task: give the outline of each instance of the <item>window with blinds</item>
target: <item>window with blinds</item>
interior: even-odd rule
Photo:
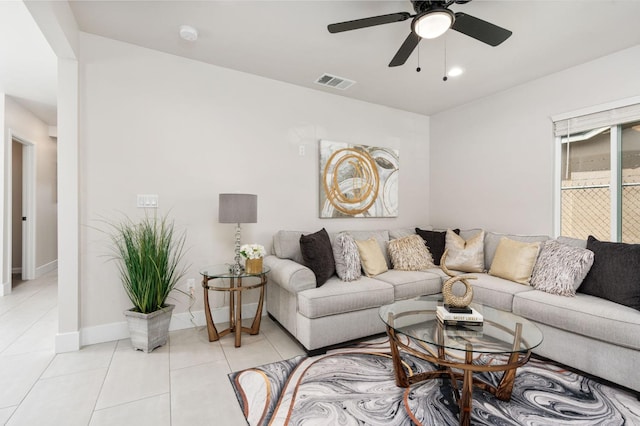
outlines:
[[[556,232],[561,235],[585,239],[591,234],[601,240],[640,243],[640,99],[632,99],[610,108],[554,117],[554,131],[557,145],[556,154]]]

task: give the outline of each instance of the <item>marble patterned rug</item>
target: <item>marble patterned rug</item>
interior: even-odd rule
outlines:
[[[392,363],[387,339],[379,339],[313,357],[299,357],[233,373],[229,377],[249,425],[426,425],[458,425],[458,408],[450,381],[445,379],[428,380],[405,389],[395,386]],[[534,358],[518,370],[511,401],[500,401],[489,393],[474,388],[472,418],[472,425],[640,425],[640,403],[636,395],[583,376],[551,363]],[[435,367],[426,361],[403,355],[404,362],[414,372],[430,371]],[[499,381],[500,373],[487,373],[476,376],[495,385]],[[487,363],[495,360],[479,356],[474,362]]]

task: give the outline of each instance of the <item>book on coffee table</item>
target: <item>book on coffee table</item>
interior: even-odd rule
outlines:
[[[483,329],[482,325],[463,326],[453,325],[455,326],[444,325],[444,331],[447,336],[470,337],[483,337]]]
[[[438,321],[446,328],[451,327],[451,328],[462,327],[469,327],[482,328],[484,323],[483,322],[473,321],[448,320],[443,320],[439,318],[438,317]]]
[[[475,326],[483,324],[483,316],[479,312],[472,308],[471,309],[472,313],[452,313],[448,311],[444,306],[436,306],[436,316],[443,324],[448,325],[470,325]]]
[[[468,307],[456,307],[446,304],[445,305],[444,304],[445,308],[449,313],[454,313],[471,314],[472,312],[472,308]]]

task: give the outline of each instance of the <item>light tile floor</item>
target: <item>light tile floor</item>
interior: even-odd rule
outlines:
[[[148,354],[133,350],[128,339],[87,346],[76,352],[54,354],[54,341],[57,330],[57,276],[55,272],[32,281],[17,283],[9,296],[0,297],[0,425],[97,425],[219,425],[230,426],[246,424],[227,376],[231,372],[304,354],[302,348],[268,317],[263,317],[260,334],[255,336],[243,335],[241,348],[235,348],[232,337],[226,336],[217,342],[208,342],[206,327],[200,327],[171,332],[168,344]]]

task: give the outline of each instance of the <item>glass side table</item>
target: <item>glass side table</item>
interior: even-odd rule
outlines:
[[[252,335],[259,334],[267,275],[271,268],[265,267],[258,273],[247,273],[233,274],[228,264],[205,266],[199,272],[203,276],[202,285],[204,292],[204,306],[207,325],[208,337],[210,342],[219,340],[219,338],[233,332],[235,333],[235,347],[241,347],[241,333],[246,332]],[[229,328],[218,332],[213,321],[209,301],[209,290],[226,292],[230,294],[229,312]],[[256,289],[260,288],[260,294],[257,311],[251,327],[242,327],[242,291]],[[243,285],[243,279],[253,277],[259,278],[260,282]]]

